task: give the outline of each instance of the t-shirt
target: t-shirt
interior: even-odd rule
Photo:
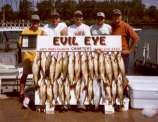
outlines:
[[[110,25],[103,23],[105,24],[103,24],[100,26],[96,24],[92,25],[90,28],[91,34],[94,35],[108,35],[112,33],[112,27]]]
[[[115,35],[121,35],[122,39],[122,49],[125,50],[129,50],[129,40],[131,37],[132,41],[137,42],[139,38],[137,34],[129,24],[124,22],[125,21],[121,21],[119,25],[112,25],[112,34]]]
[[[69,26],[68,29],[68,35],[71,36],[90,36],[91,35],[90,32],[90,27],[87,25],[83,23],[82,24],[78,26],[75,24]]]
[[[22,43],[20,42],[23,40],[21,40],[23,36],[32,36],[43,35],[44,33],[44,31],[40,28],[39,28],[35,31],[33,31],[29,26],[28,28],[24,28],[24,29],[21,34],[21,38],[20,36],[21,39],[19,41],[20,47]],[[29,63],[33,62],[35,56],[35,52],[33,51],[24,51],[26,52],[22,52],[22,61],[25,63]]]
[[[48,24],[43,27],[44,30],[46,34],[51,35],[57,36],[61,36],[62,35],[61,32],[63,29],[67,28],[67,25],[63,22],[60,23],[59,22],[57,26],[51,25],[53,24]]]

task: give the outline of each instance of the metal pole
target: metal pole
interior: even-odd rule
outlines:
[[[57,12],[56,11],[55,4],[55,0],[50,0],[51,6],[51,13]]]
[[[5,21],[5,13],[4,4],[4,0],[2,0],[3,11],[2,9],[3,13],[2,11],[3,15],[3,19],[2,17],[3,24]]]

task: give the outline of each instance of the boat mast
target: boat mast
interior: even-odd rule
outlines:
[[[2,22],[5,23],[5,8],[4,8],[2,10]],[[6,0],[2,0],[2,6],[4,7],[4,2]]]

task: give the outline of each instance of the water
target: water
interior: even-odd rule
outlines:
[[[158,64],[158,55],[157,55],[158,53],[156,52],[158,49],[157,50],[158,46],[158,28],[142,28],[142,31],[138,32],[138,33],[140,37],[140,39],[138,43],[138,47],[136,48],[136,52],[135,56],[133,52],[130,56],[129,74],[135,74],[135,71],[133,71],[134,67],[134,64],[135,60],[143,60],[143,49],[144,45],[148,43],[150,45],[149,48],[149,62],[153,63],[154,64]],[[148,73],[151,71],[149,70],[147,71],[144,72],[146,72],[145,75],[152,75],[152,73]],[[158,75],[158,73],[154,72],[156,73],[153,73],[153,75]],[[154,69],[157,70],[158,70],[158,69]],[[143,69],[145,70],[145,68]],[[141,72],[140,73],[141,75]]]

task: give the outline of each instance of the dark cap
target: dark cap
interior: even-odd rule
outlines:
[[[77,9],[74,13],[74,15],[78,15],[83,16],[83,15],[82,11],[78,10]]]
[[[53,12],[52,14],[51,12],[51,17],[60,17],[60,14],[57,12]]]
[[[112,15],[122,15],[122,14],[121,10],[117,9],[115,9],[112,11]]]
[[[102,17],[105,18],[105,14],[102,12],[98,12],[96,16],[98,17]]]
[[[34,21],[40,21],[40,19],[39,15],[35,14],[31,16],[31,20]]]

